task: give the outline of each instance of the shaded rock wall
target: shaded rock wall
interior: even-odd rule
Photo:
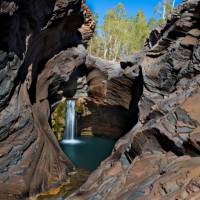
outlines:
[[[88,72],[86,76],[86,82],[88,87],[87,91],[88,97],[84,98],[84,111],[80,117],[78,121],[78,132],[90,132],[95,135],[112,137],[117,139],[129,131],[136,123],[138,119],[138,102],[141,96],[143,88],[143,82],[141,70],[137,69],[134,73],[128,69],[124,70],[119,63],[115,63],[98,58],[88,56],[85,64]]]
[[[69,161],[61,150],[48,122],[50,118],[51,105],[63,95],[67,95],[72,96],[74,92],[68,93],[63,90],[72,76],[75,81],[79,75],[78,71],[78,67],[84,63],[86,58],[85,43],[92,33],[94,27],[90,24],[94,24],[86,12],[85,6],[80,0],[62,0],[54,1],[50,0],[38,1],[31,1],[1,1],[0,4],[0,199],[23,199],[28,196],[48,189],[54,186],[67,177],[67,173],[73,169],[73,164]],[[79,29],[84,23],[84,30]]]
[[[119,140],[116,145],[111,156],[101,164],[101,166],[93,173],[85,184],[75,193],[65,199],[99,199],[103,200],[126,199],[172,199],[200,199],[199,175],[200,173],[199,166],[200,162],[199,157],[200,153],[199,142],[199,126],[200,122],[199,96],[200,42],[200,31],[199,27],[200,21],[200,0],[194,0],[192,1],[186,1],[174,11],[168,20],[166,26],[162,28],[156,38],[151,35],[144,49],[140,54],[125,58],[121,63],[122,68],[126,68],[130,66],[130,70],[135,72],[139,64],[142,70],[144,90],[138,105],[139,107],[139,120],[135,127],[126,135]]]

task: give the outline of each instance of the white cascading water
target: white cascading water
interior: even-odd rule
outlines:
[[[75,100],[67,100],[66,117],[66,128],[65,128],[63,140],[67,141],[71,141],[75,140]]]

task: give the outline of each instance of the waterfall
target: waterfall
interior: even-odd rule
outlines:
[[[75,100],[67,100],[66,111],[66,116],[65,120],[66,122],[66,126],[65,128],[63,140],[74,140],[75,138]]]

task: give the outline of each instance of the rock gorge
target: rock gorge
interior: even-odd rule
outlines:
[[[122,58],[119,63],[113,63],[102,59],[89,56],[86,49],[88,40],[92,37],[95,25],[92,15],[85,3],[80,0],[67,0],[19,1],[12,1],[0,1],[0,130],[0,199],[23,199],[57,186],[62,183],[74,167],[70,160],[63,153],[51,129],[50,121],[51,113],[62,97],[71,98],[86,86],[88,95],[85,99],[86,105],[90,113],[82,117],[78,129],[83,130],[91,127],[95,135],[104,134],[110,137],[119,138],[111,156],[101,163],[98,169],[94,171],[84,185],[66,199],[72,200],[85,199],[111,200],[120,199],[200,199],[200,143],[199,139],[200,109],[199,99],[200,67],[200,0],[187,0],[172,13],[165,26],[152,32],[143,49],[139,53]],[[85,81],[79,83],[80,78]]]

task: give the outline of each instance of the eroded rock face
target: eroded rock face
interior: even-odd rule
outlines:
[[[111,156],[93,173],[85,184],[67,199],[102,199],[125,199],[198,199],[200,194],[199,179],[200,171],[199,148],[199,101],[200,38],[199,22],[200,0],[187,1],[174,12],[164,28],[156,31],[156,36],[152,35],[143,51],[133,56],[124,58],[120,63],[112,63],[101,59],[88,56],[85,47],[94,29],[95,24],[88,9],[79,0],[35,1],[0,1],[0,24],[1,28],[0,37],[0,147],[0,199],[23,199],[28,196],[48,189],[58,184],[67,177],[67,172],[71,171],[73,166],[60,149],[49,124],[50,114],[55,104],[63,96],[72,98],[75,94],[78,86],[77,81],[80,76],[85,76],[88,92],[87,102],[91,112],[91,116],[85,116],[82,120],[81,130],[88,126],[93,127],[97,134],[104,132],[108,135],[117,138],[130,129],[128,133],[118,141]]]
[[[121,63],[121,67],[135,73],[140,65],[142,70],[143,84],[144,88],[143,93],[139,102],[139,117],[138,122],[130,132],[118,141],[111,156],[101,164],[101,166],[93,173],[85,184],[75,193],[66,199],[74,200],[83,199],[99,199],[104,200],[119,199],[123,200],[132,199],[152,199],[200,199],[199,175],[200,171],[199,166],[200,162],[199,158],[200,152],[199,141],[200,131],[199,133],[200,120],[199,98],[200,92],[199,84],[200,77],[199,73],[200,61],[200,31],[199,27],[200,21],[200,0],[185,1],[184,4],[178,7],[171,16],[165,27],[157,32],[157,36],[148,40],[149,43],[140,54],[125,58]]]
[[[78,132],[86,132],[88,131],[95,135],[99,136],[103,136],[112,137],[117,139],[129,131],[136,123],[138,119],[138,102],[142,94],[143,86],[143,82],[141,70],[138,68],[133,72],[128,67],[125,71],[122,67],[120,63],[115,63],[98,58],[89,56],[88,56],[85,64],[88,72],[86,78],[88,97],[84,98],[84,111],[80,117],[78,121]]]
[[[38,1],[1,1],[0,4],[0,108],[0,199],[23,199],[28,196],[48,189],[54,186],[67,177],[67,173],[73,169],[73,164],[69,161],[61,150],[48,122],[50,117],[51,105],[62,95],[73,96],[73,91],[67,92],[63,89],[68,87],[67,83],[75,81],[79,75],[79,66],[85,63],[86,57],[85,43],[92,33],[93,26],[87,27],[93,23],[91,19],[88,23],[87,14],[85,14],[85,5],[79,0],[63,0],[54,1],[50,0]],[[81,30],[83,23],[85,28]]]

